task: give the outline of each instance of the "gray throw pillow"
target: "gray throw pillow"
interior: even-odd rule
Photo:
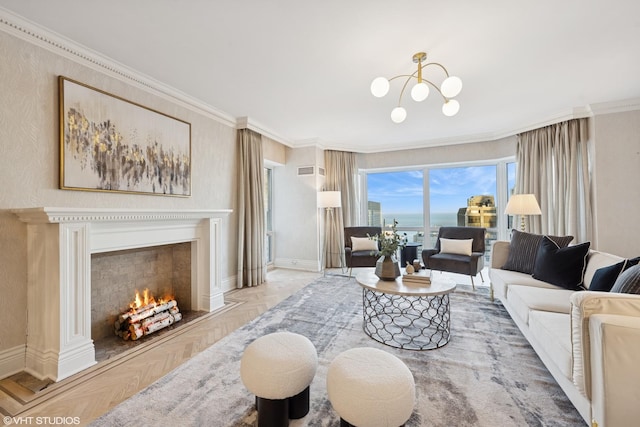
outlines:
[[[610,292],[621,293],[640,294],[640,263],[634,266],[629,268],[621,274],[618,277]]]
[[[530,274],[533,272],[535,261],[539,246],[542,241],[543,235],[522,232],[514,229],[512,232],[512,237],[507,261],[502,267],[502,269],[520,272]],[[547,236],[561,248],[568,246],[573,239],[573,236]]]

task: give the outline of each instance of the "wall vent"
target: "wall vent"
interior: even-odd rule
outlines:
[[[315,170],[314,166],[305,166],[301,167],[298,167],[298,176],[305,176],[314,175],[315,171]]]

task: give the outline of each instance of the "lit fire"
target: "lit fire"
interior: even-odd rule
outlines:
[[[149,305],[154,306],[158,305],[163,304],[174,299],[174,296],[166,296],[157,300],[155,298],[148,289],[144,289],[141,296],[140,291],[136,290],[135,299],[129,305],[130,308],[135,310],[139,308],[149,306]]]
[[[114,331],[116,335],[121,337],[126,340],[135,340],[169,326],[182,319],[182,315],[173,296],[166,296],[157,300],[154,298],[149,289],[145,289],[141,295],[136,289],[135,300],[129,304],[128,310],[118,316],[114,323]]]

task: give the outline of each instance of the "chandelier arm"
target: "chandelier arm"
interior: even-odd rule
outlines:
[[[435,84],[429,80],[423,78],[423,82],[425,82],[431,85],[440,95],[445,101],[445,102],[449,100],[446,96],[443,95],[440,88]]]
[[[421,80],[415,75],[419,74],[419,71],[429,65],[435,65],[440,67],[445,73],[448,78],[449,76],[448,71],[442,64],[433,62],[422,65],[421,69],[419,69],[412,73],[411,76],[405,75],[402,76],[412,77]],[[450,99],[442,94],[440,87],[429,80],[422,77],[422,81],[427,83],[431,85],[440,95],[446,103]],[[404,89],[408,83],[409,79],[408,79],[403,88],[402,92],[404,92]],[[403,96],[401,92],[400,98]],[[395,77],[401,77],[400,75]]]
[[[388,79],[389,82],[398,78],[405,77],[407,78],[400,93],[398,105],[400,106],[402,97],[406,87],[411,78],[416,78],[415,76],[416,72],[414,72],[414,73],[410,75],[406,74],[402,75],[398,75]]]
[[[445,73],[448,79],[450,76],[448,72],[448,71],[442,64],[434,62],[430,62],[432,63],[427,63],[422,66],[422,69],[430,65],[435,65],[440,67]]]
[[[401,77],[408,77],[404,84],[400,93],[398,104],[400,107],[403,94],[411,78],[418,78],[414,75],[418,72],[417,71],[410,75],[399,75],[389,79],[389,81]],[[446,102],[450,99],[443,95],[440,88],[435,84],[429,80],[423,78],[422,81],[432,86],[439,94],[444,100]]]
[[[401,104],[402,97],[407,86],[412,77],[415,77],[412,75],[410,76],[408,76],[404,84],[400,93],[398,102],[398,106],[402,105]]]
[[[398,75],[388,79],[390,82],[395,79],[403,77],[407,78],[403,86],[399,96],[398,105],[402,105],[401,104],[402,97],[411,78],[419,80],[417,76],[426,67],[432,65],[440,67],[444,72],[448,79],[449,75],[450,76],[447,69],[441,63],[432,62],[424,64],[410,75],[406,74]],[[433,87],[440,95],[446,103],[450,99],[442,94],[440,87],[429,80],[423,77],[422,81],[427,83]]]

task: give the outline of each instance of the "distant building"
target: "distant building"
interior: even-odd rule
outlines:
[[[377,226],[382,227],[381,208],[381,202],[369,201],[367,202],[368,214],[368,224],[371,226]]]
[[[461,208],[459,209],[457,217],[458,226],[465,226],[491,228],[497,227],[497,216],[494,197],[490,195],[477,195],[470,197],[467,201],[467,207]]]

